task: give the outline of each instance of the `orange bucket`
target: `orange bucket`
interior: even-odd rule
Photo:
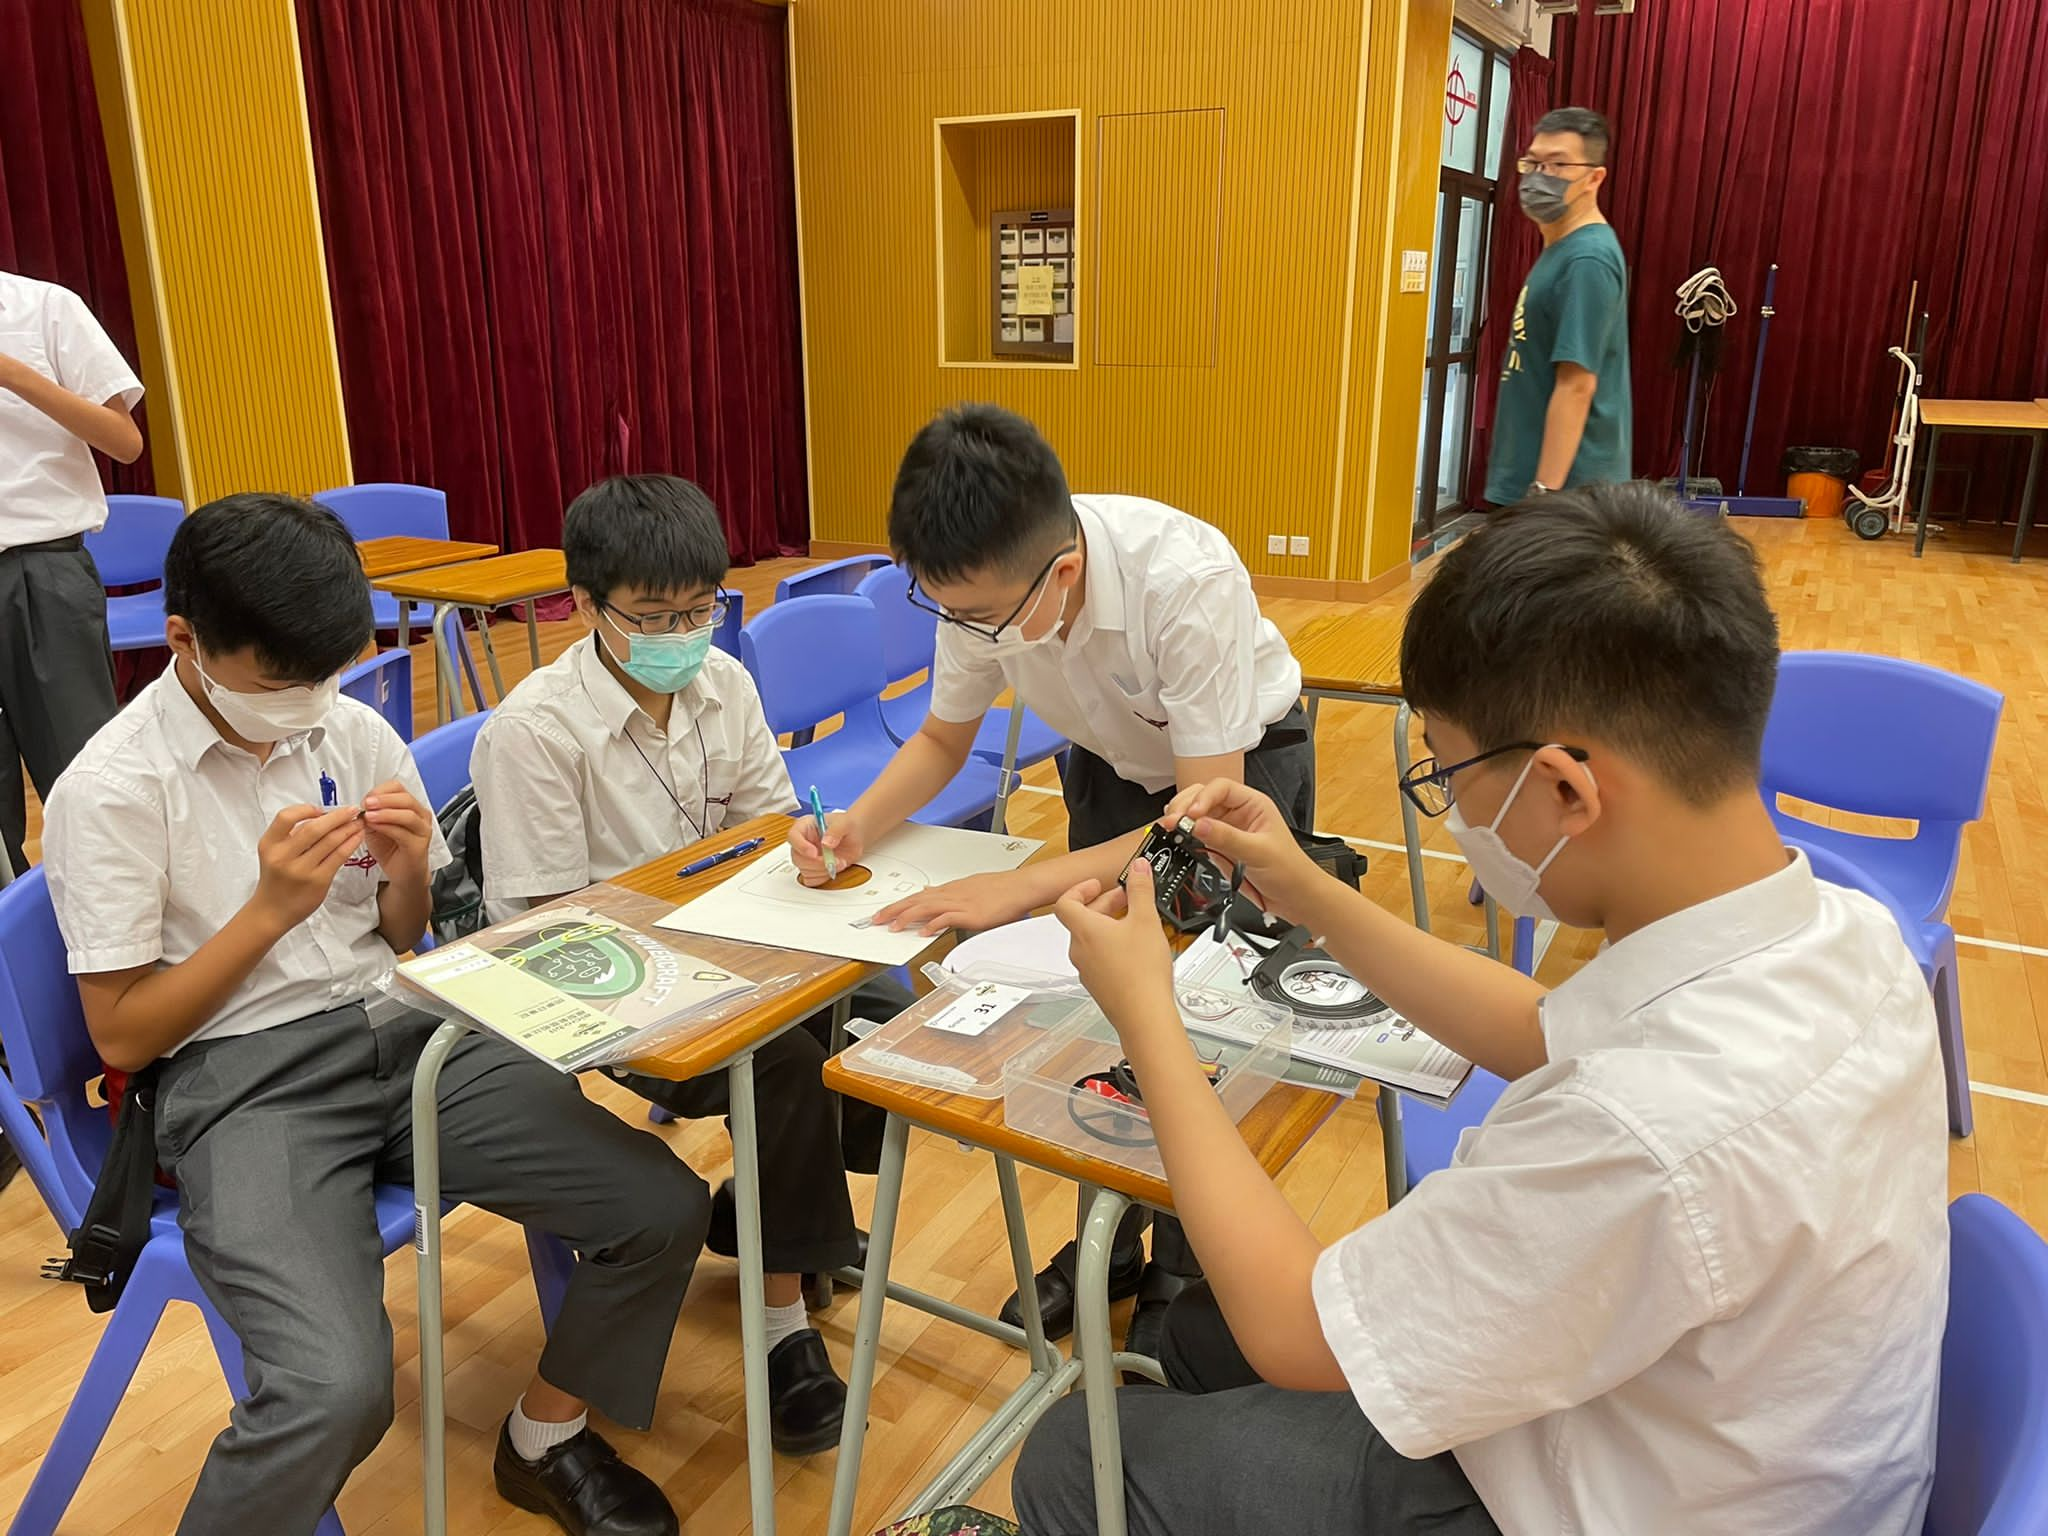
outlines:
[[[1802,499],[1805,503],[1805,515],[1810,518],[1830,517],[1839,518],[1842,514],[1846,499],[1846,482],[1832,475],[1815,472],[1800,472],[1788,476],[1786,491],[1788,496]]]

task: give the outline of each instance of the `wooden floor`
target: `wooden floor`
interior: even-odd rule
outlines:
[[[1951,1149],[1952,1189],[1989,1191],[2048,1232],[2048,847],[2048,646],[2042,623],[2048,564],[2008,565],[1993,534],[1963,530],[1916,562],[1903,540],[1859,543],[1837,522],[1742,524],[1762,552],[1787,646],[1881,650],[1955,669],[2004,690],[2007,700],[1987,818],[1968,832],[1952,916],[1958,934],[1978,1133]],[[452,1530],[467,1536],[552,1530],[495,1498],[487,1470],[496,1428],[532,1366],[542,1337],[518,1231],[492,1217],[464,1210],[447,1224]],[[748,1527],[734,1264],[706,1257],[682,1317],[653,1434],[606,1433],[666,1487],[692,1534],[726,1536]],[[205,1336],[188,1308],[169,1315],[63,1530],[136,1536],[170,1531],[229,1402]],[[1023,1374],[1007,1349],[905,1309],[889,1310],[856,1526],[868,1530],[898,1510]],[[35,1278],[61,1238],[24,1178],[0,1197],[0,1510],[12,1512],[82,1372],[100,1328],[75,1292]],[[896,1277],[989,1311],[1011,1289],[993,1173],[986,1159],[922,1135],[914,1138]],[[351,1536],[418,1531],[417,1319],[409,1253],[387,1265],[387,1298],[397,1332],[398,1423],[347,1487],[340,1508]],[[1319,729],[1322,829],[1398,845],[1387,709],[1326,704]],[[1283,1178],[1289,1198],[1332,1240],[1383,1209],[1381,1157],[1369,1102],[1345,1107]],[[780,1462],[779,1529],[796,1536],[823,1531],[834,1457]],[[1466,873],[1450,856],[1427,859],[1434,924],[1445,935],[1476,940],[1481,926],[1464,900]],[[1048,1252],[1072,1229],[1073,1191],[1025,1170],[1024,1192],[1038,1252]],[[660,1132],[709,1180],[721,1178],[731,1155],[721,1126],[695,1122]],[[1064,816],[1056,794],[1025,792],[1015,803],[1017,829],[1064,846]],[[1408,886],[1399,852],[1373,852],[1368,888],[1384,905],[1405,912]],[[849,1352],[855,1299],[846,1294],[820,1322],[842,1371]],[[1541,974],[1554,982],[1584,961],[1594,940],[1573,934],[1552,945]],[[735,573],[753,612],[799,561]],[[1288,630],[1337,605],[1274,599],[1266,608]],[[511,674],[526,669],[522,631],[502,628],[498,648]],[[593,1081],[588,1091],[638,1122],[640,1101]],[[544,653],[555,655],[575,634],[567,623],[545,627]],[[981,1498],[990,1509],[1009,1509],[1006,1471]],[[1440,824],[1430,825],[1428,847],[1451,853]],[[856,1179],[856,1207],[866,1211],[872,1181]],[[1052,787],[1049,767],[1029,776],[1039,791]],[[1911,772],[1912,743],[1900,744],[1900,771]],[[424,656],[418,693],[431,712]]]

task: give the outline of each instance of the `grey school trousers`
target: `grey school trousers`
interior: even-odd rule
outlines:
[[[1161,1361],[1171,1386],[1122,1387],[1117,1396],[1129,1536],[1256,1536],[1296,1532],[1327,1536],[1499,1536],[1498,1528],[1450,1452],[1422,1459],[1405,1458],[1385,1441],[1348,1392],[1298,1392],[1263,1383],[1239,1350],[1205,1281],[1177,1295],[1165,1316]],[[1024,1536],[1090,1536],[1097,1528],[1085,1399],[1078,1392],[1060,1401],[1035,1428],[1019,1458],[1011,1488]]]
[[[181,1226],[199,1283],[242,1344],[248,1393],[211,1449],[178,1531],[189,1536],[239,1531],[277,1536],[310,1534],[353,1467],[373,1450],[393,1417],[393,1337],[382,1299],[384,1250],[373,1218],[372,1184],[412,1181],[410,1097],[414,1064],[438,1021],[413,1013],[373,1030],[361,1005],[350,1005],[253,1034],[197,1041],[170,1058],[159,1079],[156,1114],[160,1162],[179,1184]],[[648,1428],[672,1331],[709,1221],[709,1190],[661,1141],[583,1097],[576,1081],[494,1038],[472,1033],[455,1048],[439,1080],[443,1194],[558,1235],[581,1256],[538,1366],[544,1379],[627,1427]]]

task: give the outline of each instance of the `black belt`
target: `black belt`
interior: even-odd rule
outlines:
[[[62,538],[13,546],[0,551],[0,555],[15,555],[35,553],[69,553],[82,551],[85,547],[84,537],[81,533]]]

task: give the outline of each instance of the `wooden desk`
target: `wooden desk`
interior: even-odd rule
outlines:
[[[1925,545],[1940,441],[1944,433],[1971,435],[2016,435],[2030,438],[2029,466],[2016,525],[2012,559],[2016,564],[2022,557],[2024,542],[2032,522],[2044,442],[2048,442],[2048,401],[1922,400],[1919,405],[1920,420],[1928,431],[1928,445],[1916,520],[1915,557],[1921,557]]]
[[[561,550],[543,548],[459,564],[400,573],[373,580],[372,586],[398,598],[401,631],[405,628],[412,602],[434,605],[432,629],[437,663],[437,704],[444,719],[463,712],[453,656],[443,621],[451,610],[475,612],[488,665],[500,700],[506,692],[488,620],[495,609],[524,601],[532,666],[537,670],[541,664],[537,622],[531,600],[567,590],[565,558]]]
[[[499,545],[409,536],[393,536],[357,542],[367,578],[373,580],[423,569],[482,559],[498,553]]]

